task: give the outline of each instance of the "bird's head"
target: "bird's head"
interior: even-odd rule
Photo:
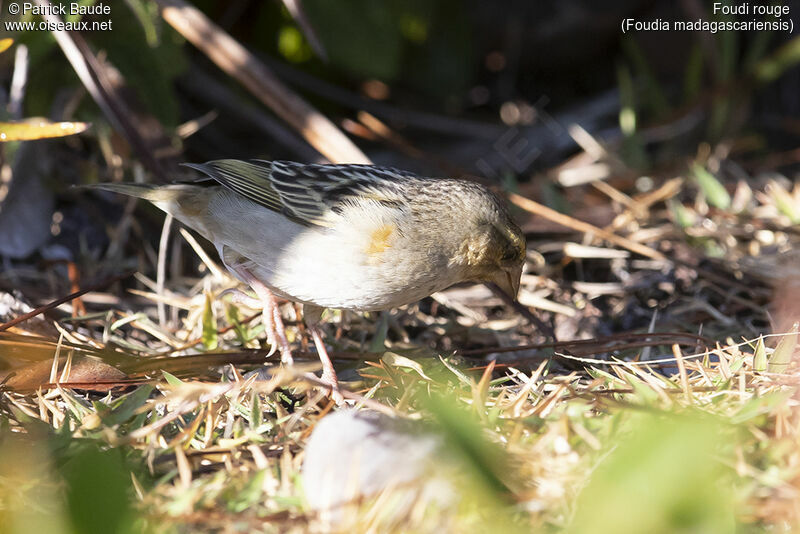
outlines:
[[[467,275],[471,280],[487,282],[492,282],[512,298],[516,299],[526,256],[526,244],[524,235],[518,225],[513,221],[500,200],[492,193],[485,189],[479,195],[475,195],[468,210],[466,210],[468,221],[464,221],[464,240],[458,255],[460,261],[466,268]]]

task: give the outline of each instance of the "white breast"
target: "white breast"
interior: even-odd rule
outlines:
[[[250,260],[252,274],[269,286],[276,294],[295,301],[311,303],[321,307],[361,310],[381,310],[417,301],[460,280],[460,273],[448,271],[445,258],[435,250],[421,249],[419,244],[400,235],[404,214],[400,209],[369,201],[348,205],[341,214],[331,214],[332,227],[303,226],[234,194],[222,192],[208,204],[214,222],[205,225],[204,232],[220,252],[225,246]],[[375,247],[376,231],[380,244]]]

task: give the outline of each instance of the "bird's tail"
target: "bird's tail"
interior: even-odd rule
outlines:
[[[172,215],[185,224],[206,236],[210,235],[206,223],[211,189],[188,184],[157,185],[130,183],[100,183],[83,186],[89,188],[109,191],[147,200],[162,210]]]
[[[163,188],[150,184],[124,183],[97,183],[99,184],[82,185],[81,188],[88,188],[109,191],[134,197],[148,200],[152,202],[163,201],[168,200],[172,197],[174,197],[174,193],[170,193],[168,189]]]

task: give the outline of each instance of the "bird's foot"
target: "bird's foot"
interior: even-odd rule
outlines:
[[[321,377],[321,381],[325,384],[321,387],[327,389],[332,400],[338,405],[344,404],[344,398],[340,390],[336,372],[323,341],[321,330],[318,324],[310,324],[309,329],[315,344],[322,366],[323,371]]]
[[[267,341],[271,347],[268,356],[273,355],[276,349],[280,350],[282,363],[286,365],[293,365],[293,359],[291,349],[285,331],[285,327],[283,323],[277,301],[272,292],[265,284],[256,278],[243,265],[233,268],[239,276],[251,286],[258,298],[254,298],[238,290],[226,290],[223,294],[229,291],[234,300],[250,307],[263,308],[262,319],[267,335]],[[256,303],[255,307],[250,305]]]
[[[283,364],[289,365],[293,365],[293,359],[291,349],[288,341],[278,305],[271,293],[269,294],[272,299],[273,329],[273,344],[276,340],[281,353],[281,360]]]
[[[262,309],[263,307],[262,301],[252,296],[237,288],[229,288],[219,293],[218,298],[220,300],[226,296],[230,296],[231,302],[235,304],[243,305],[254,310]]]
[[[276,333],[272,313],[267,311],[262,300],[251,296],[237,288],[229,288],[220,293],[219,297],[220,299],[226,296],[230,296],[231,302],[254,309],[262,309],[262,322],[265,329],[270,350],[266,357],[272,356],[278,348],[278,344],[276,341]]]
[[[339,387],[338,379],[335,373],[331,374],[323,372],[320,380],[324,383],[330,397],[338,407],[344,404],[344,397]]]

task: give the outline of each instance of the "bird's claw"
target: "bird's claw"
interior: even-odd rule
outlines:
[[[230,296],[231,302],[242,305],[255,310],[263,308],[263,303],[258,299],[249,295],[238,288],[229,288],[218,294],[218,299],[221,300],[226,296]]]
[[[293,359],[290,346],[287,338],[278,306],[276,304],[273,308],[273,316],[275,335],[281,354],[281,362],[286,365],[293,365]]]

